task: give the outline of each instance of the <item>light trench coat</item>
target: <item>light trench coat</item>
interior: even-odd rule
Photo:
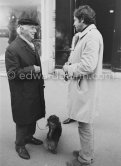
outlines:
[[[102,36],[94,24],[90,24],[83,32],[78,32],[79,38],[79,39],[74,49],[71,53],[68,61],[72,64],[68,66],[67,70],[70,77],[71,76],[73,75],[78,77],[83,75],[83,80],[82,78],[79,85],[79,80],[77,80],[71,79],[69,84],[68,91],[68,100],[67,105],[69,116],[72,119],[79,121],[79,122],[92,123],[97,113],[98,100],[100,79],[102,74],[102,69],[103,49],[103,41]]]

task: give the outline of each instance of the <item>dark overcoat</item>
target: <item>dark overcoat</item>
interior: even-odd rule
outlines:
[[[13,119],[15,123],[22,124],[29,124],[36,121],[41,118],[46,116],[45,115],[45,109],[44,90],[44,81],[42,77],[42,69],[41,72],[37,74],[34,69],[34,65],[40,66],[40,70],[41,68],[41,64],[40,59],[38,52],[33,50],[26,42],[19,37],[17,37],[8,47],[5,54],[5,60],[6,68],[8,76],[10,90],[11,98],[11,103]]]

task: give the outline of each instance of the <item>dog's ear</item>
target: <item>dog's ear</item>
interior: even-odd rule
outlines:
[[[61,124],[61,122],[59,118],[60,117],[57,117],[58,123]]]
[[[56,116],[57,121],[59,122],[59,117]]]

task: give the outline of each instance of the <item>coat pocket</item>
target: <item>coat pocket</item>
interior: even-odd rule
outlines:
[[[76,82],[77,91],[80,93],[81,92],[83,92],[84,93],[88,91],[88,83],[86,79],[80,78],[82,79],[78,79]]]

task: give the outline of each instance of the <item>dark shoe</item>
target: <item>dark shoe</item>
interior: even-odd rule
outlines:
[[[44,143],[40,140],[33,137],[32,138],[27,140],[26,143],[27,144],[40,145]]]
[[[75,159],[70,162],[66,162],[66,166],[91,166],[91,164],[87,164],[81,163],[76,159]]]
[[[48,150],[53,154],[57,154],[57,151],[55,150]]]
[[[65,120],[64,119],[63,124],[68,124],[76,121],[74,120],[69,118]]]
[[[24,146],[16,146],[15,149],[16,147],[16,151],[21,158],[26,159],[30,159],[30,156],[28,152]]]
[[[76,158],[78,158],[79,154],[79,151],[78,150],[76,151],[77,150],[73,151],[73,156]]]
[[[78,159],[79,153],[79,152],[80,151],[77,150],[73,151],[73,156],[77,159]],[[94,163],[94,159],[92,157],[91,162],[92,163]]]

